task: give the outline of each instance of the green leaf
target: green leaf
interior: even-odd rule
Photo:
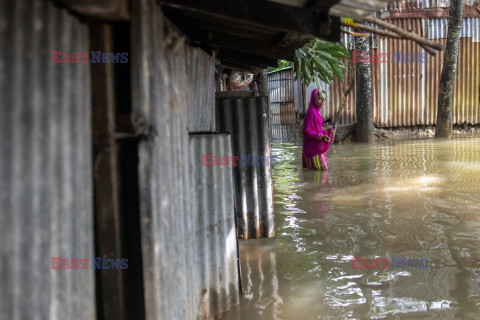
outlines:
[[[342,82],[344,81],[344,78],[343,73],[341,69],[341,68],[334,64],[333,66],[332,64],[333,68],[333,72],[336,77]]]
[[[347,69],[340,59],[344,59],[351,61],[350,53],[341,44],[331,43],[317,39],[309,42],[303,48],[299,49],[295,52],[294,62],[295,72],[295,79],[303,79],[307,86],[314,81],[318,83],[319,79],[326,83],[330,84],[337,78],[343,83],[344,79],[342,70]]]

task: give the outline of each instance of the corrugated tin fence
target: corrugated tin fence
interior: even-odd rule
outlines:
[[[49,1],[33,0],[0,1],[0,95],[2,99],[0,122],[0,182],[1,186],[0,243],[1,264],[0,269],[0,318],[5,320],[26,319],[95,319],[94,270],[51,270],[51,257],[59,257],[69,259],[91,259],[94,255],[93,233],[90,102],[90,66],[86,64],[51,64],[51,51],[62,50],[66,52],[85,52],[89,51],[88,28],[78,18],[55,6]]]
[[[420,47],[412,41],[374,37],[370,54],[378,56],[379,62],[372,62],[372,101],[374,112],[374,122],[377,127],[391,127],[425,125],[434,125],[436,121],[438,91],[444,52],[439,53],[434,57],[429,55]],[[472,10],[465,10],[467,17],[463,18],[452,112],[454,124],[480,124],[480,14]],[[430,39],[435,39],[439,42],[445,44],[448,25],[448,18],[431,18],[428,9],[438,7],[448,11],[448,2],[427,2],[417,1],[417,3],[403,1],[389,7],[389,11],[382,12],[382,16],[392,15],[393,18],[386,21],[419,34]],[[343,83],[336,81],[331,85],[322,83],[322,87],[327,93],[327,105],[321,112],[325,120],[331,119],[335,116],[348,79]],[[347,105],[339,120],[340,124],[356,123],[355,88],[347,99]],[[311,84],[306,90],[305,103],[308,107],[311,90],[317,85]],[[469,1],[468,6],[478,6],[479,1]],[[397,15],[392,14],[394,9]],[[344,37],[342,42],[346,45]]]
[[[438,99],[438,89],[443,63],[443,52],[438,54],[434,57],[426,54],[424,50],[412,42],[395,39],[380,39],[378,53],[389,53],[390,63],[380,63],[375,70],[378,81],[375,86],[374,93],[377,99],[374,103],[375,109],[375,121],[377,126],[386,127],[422,125],[435,125]],[[467,123],[474,124],[480,123],[480,103],[479,99],[480,87],[480,43],[478,37],[474,34],[479,32],[480,18],[465,18],[463,22],[459,50],[458,62],[452,112],[453,122],[457,124]],[[416,32],[430,39],[435,39],[439,42],[445,44],[448,19],[406,19],[386,20],[396,25],[406,28],[411,28]],[[373,52],[378,52],[374,48]]]
[[[251,98],[223,99],[217,99],[216,103],[217,117],[216,122],[218,131],[231,133],[233,154],[238,157],[238,165],[234,167],[235,209],[237,220],[238,238],[249,238],[270,237],[274,236],[273,206],[272,183],[270,161],[271,152],[270,146],[268,97]]]
[[[239,303],[239,276],[237,238],[235,224],[233,184],[232,170],[230,166],[209,166],[202,163],[202,155],[224,156],[232,155],[230,135],[226,134],[203,133],[190,135],[190,165],[192,172],[194,192],[191,203],[191,209],[194,216],[192,233],[185,235],[187,240],[196,250],[188,255],[193,258],[190,263],[199,269],[191,275],[196,286],[192,290],[203,293],[197,301],[193,301],[193,305],[199,306],[199,318],[217,317],[232,306]]]
[[[270,101],[270,106],[271,114],[270,113],[272,129],[276,125],[296,124],[296,116],[294,106],[294,93],[293,68],[288,68],[275,72],[268,73],[268,82]]]
[[[205,78],[212,76],[216,60],[199,49],[194,49],[183,43],[182,37],[171,24],[166,21],[156,1],[151,0],[132,1],[132,60],[133,120],[136,132],[142,137],[139,143],[139,186],[145,297],[147,319],[195,319],[200,316],[211,317],[238,302],[237,282],[233,271],[236,255],[230,232],[231,226],[227,210],[222,217],[218,212],[228,205],[228,190],[224,190],[225,201],[214,202],[220,195],[221,182],[209,189],[195,190],[200,178],[191,174],[201,174],[192,165],[199,165],[201,160],[192,164],[192,153],[189,146],[189,130],[209,130],[214,126],[213,115],[215,104],[213,99],[214,83],[208,88]],[[206,92],[196,92],[203,102],[194,104],[199,108],[191,111],[191,93],[180,90],[187,84],[194,84]],[[195,209],[191,204],[192,198],[202,198],[209,197]],[[188,117],[195,117],[198,112],[204,112],[203,116],[193,121]],[[172,46],[164,46],[167,37]],[[211,238],[205,242],[204,237],[207,233]],[[210,213],[206,208],[218,208]],[[226,189],[229,182],[222,180]],[[221,256],[221,252],[226,252],[227,256]]]
[[[296,128],[297,118],[304,113],[304,96],[303,98],[304,84],[300,81],[294,81],[294,75],[292,67],[267,73],[269,91],[270,105],[271,135],[272,142],[283,141],[295,141],[300,140],[299,132]]]

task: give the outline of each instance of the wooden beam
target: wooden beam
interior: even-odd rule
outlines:
[[[321,10],[327,11],[334,5],[339,2],[341,1],[339,0],[309,0],[307,3],[306,8],[313,8]]]
[[[191,14],[184,15],[183,19],[179,18],[179,11],[171,12],[173,10],[164,10],[171,14],[171,18],[177,28],[195,42],[201,43],[203,48],[204,45],[217,48],[224,48],[247,53],[278,59],[293,60],[294,54],[294,49],[290,47],[271,43],[267,40],[256,39],[248,37],[248,33],[241,34],[240,32],[232,34],[230,29],[226,28],[221,28],[217,26],[212,28],[212,24],[205,25],[200,22],[195,21]]]
[[[128,2],[128,0],[53,0],[61,5],[66,7],[71,10],[76,12],[81,15],[89,17],[95,19],[105,21],[124,21],[129,20],[130,16]]]
[[[290,32],[317,37],[324,37],[330,35],[330,20],[328,19],[328,12],[322,12],[289,6],[265,0],[244,0],[240,1],[236,0],[159,0],[161,5],[170,7],[210,17],[213,19],[218,19],[223,20],[229,24],[241,24],[254,27],[260,29],[267,29],[282,32]]]
[[[203,30],[197,30],[199,29],[187,31],[186,33],[192,40],[215,47],[229,49],[240,52],[243,52],[260,56],[277,59],[281,59],[293,61],[294,53],[294,49],[289,47],[276,45],[263,41],[240,37],[230,36],[232,35],[216,32],[210,32]]]
[[[227,49],[221,49],[218,53],[218,57],[223,65],[237,67],[241,68],[243,66],[247,68],[250,67],[267,68],[265,67],[271,66],[275,67],[278,66],[278,60],[276,59],[246,53]]]

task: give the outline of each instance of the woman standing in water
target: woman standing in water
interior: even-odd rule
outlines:
[[[323,120],[320,114],[320,109],[324,107],[325,103],[325,93],[322,89],[323,94],[319,94],[318,88],[312,91],[309,107],[305,114],[303,128],[303,145],[302,160],[303,166],[311,170],[328,170],[327,162],[325,154],[330,146],[333,127],[326,130],[322,129]]]

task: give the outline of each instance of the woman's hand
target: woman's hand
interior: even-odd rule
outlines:
[[[324,135],[320,134],[318,138],[318,140],[323,141],[328,143],[329,141],[330,143],[330,137],[329,139],[328,135]]]

